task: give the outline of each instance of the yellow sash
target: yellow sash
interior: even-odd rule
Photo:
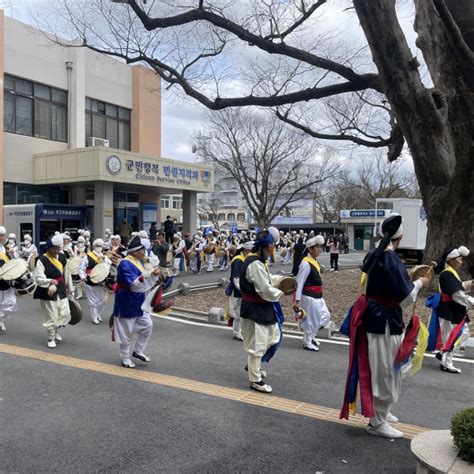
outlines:
[[[127,260],[131,263],[142,273],[145,271],[143,264],[139,260],[134,257],[130,255],[129,254],[126,258],[125,256],[125,260]]]
[[[319,262],[310,256],[307,256],[303,258],[303,261],[306,261],[315,268],[318,272],[319,274],[320,270],[320,267]]]
[[[235,260],[241,260],[243,262],[245,259],[246,258],[242,255],[238,255],[234,257],[233,258],[231,261],[232,264]]]
[[[2,260],[6,262],[10,260],[10,258],[4,253],[0,252],[0,260]]]
[[[99,259],[98,256],[96,256],[93,252],[89,252],[86,254],[96,262],[94,263],[99,263]]]
[[[454,268],[449,265],[446,265],[446,268],[440,273],[442,273],[446,271],[452,273],[458,280],[462,282],[461,278],[460,278],[458,273]],[[441,294],[441,288],[439,285],[439,291]]]
[[[56,258],[49,256],[48,253],[45,253],[46,258],[61,272],[62,275],[63,273],[64,268],[62,263]]]

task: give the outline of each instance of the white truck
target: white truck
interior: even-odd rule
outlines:
[[[427,229],[427,216],[421,199],[395,198],[376,198],[376,209],[380,208],[379,204],[384,203],[391,209],[402,216],[403,222],[403,238],[396,253],[407,263],[420,264],[423,259],[423,254],[426,245]],[[378,227],[380,220],[375,219],[375,223],[374,232],[378,232]]]

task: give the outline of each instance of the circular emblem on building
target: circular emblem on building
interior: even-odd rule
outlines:
[[[111,155],[107,158],[106,163],[106,168],[109,173],[113,175],[117,175],[120,172],[121,168],[121,162],[119,157],[115,155]]]

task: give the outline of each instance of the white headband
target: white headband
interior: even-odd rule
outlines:
[[[470,252],[468,248],[464,246],[460,246],[459,248],[452,250],[447,256],[445,261],[449,261],[455,258],[460,257],[464,257],[469,256]]]

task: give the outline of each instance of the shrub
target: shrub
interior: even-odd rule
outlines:
[[[455,446],[460,450],[459,457],[471,463],[474,463],[474,407],[464,410],[454,415],[451,421],[451,433],[454,439]]]

